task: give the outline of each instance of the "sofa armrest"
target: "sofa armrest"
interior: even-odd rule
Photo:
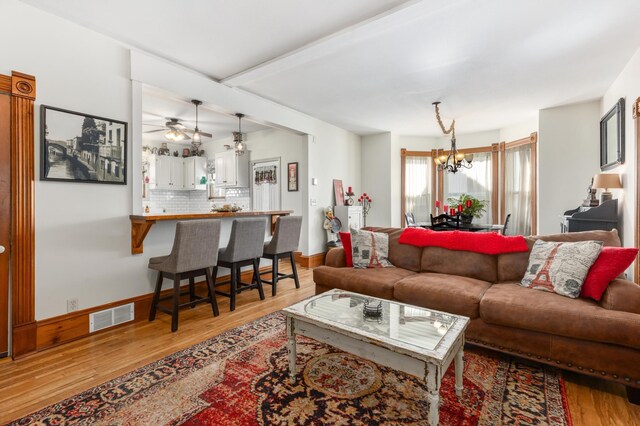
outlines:
[[[613,310],[622,311],[631,313],[640,314],[640,286],[632,282],[625,279],[618,278],[611,282],[600,301],[600,305],[606,309]]]
[[[325,265],[332,267],[346,267],[346,256],[343,247],[335,247],[337,248],[332,248],[327,252],[325,260]]]

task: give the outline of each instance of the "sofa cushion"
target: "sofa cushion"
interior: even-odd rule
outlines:
[[[587,299],[572,299],[552,293],[537,291],[522,287],[516,283],[493,284],[485,293],[480,303],[480,317],[485,323],[515,328],[592,341],[617,344],[634,348],[640,348],[640,315],[604,309],[595,302]]]
[[[422,254],[421,271],[454,275],[473,278],[484,281],[493,282],[497,282],[497,256],[465,251],[454,251],[437,247],[424,247]]]
[[[575,242],[593,240],[603,242],[603,246],[608,247],[621,247],[621,242],[617,230],[605,231],[599,230],[546,235],[542,236],[538,236],[526,237],[529,252],[501,254],[497,256],[497,270],[498,282],[521,281],[527,268],[530,251],[536,240],[560,242]]]
[[[364,229],[375,232],[382,232],[387,234],[389,238],[388,243],[389,246],[388,259],[394,266],[416,272],[420,272],[422,248],[397,243],[402,232],[402,228],[365,227]]]
[[[392,267],[386,268],[361,269],[349,268],[334,268],[326,266],[321,266],[313,270],[313,274],[314,282],[324,287],[335,288],[390,300],[393,299],[393,288],[395,283],[401,279],[411,275],[415,275],[415,273],[405,269]]]
[[[393,266],[388,259],[388,234],[379,232],[351,229],[352,265],[358,269],[392,267]]]
[[[528,268],[521,282],[522,286],[538,290],[546,291],[572,298],[577,298],[580,294],[581,289],[589,270],[598,257],[602,249],[602,241],[586,241],[569,243],[561,242],[549,242],[538,240],[534,245],[530,255]]]
[[[421,273],[403,279],[396,283],[393,292],[394,299],[401,302],[474,318],[479,318],[479,303],[486,290],[491,287],[491,283],[471,278],[437,273]]]

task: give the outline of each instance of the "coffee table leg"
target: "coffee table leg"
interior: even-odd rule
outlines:
[[[427,386],[428,392],[428,400],[429,406],[428,421],[430,426],[437,426],[439,422],[439,390],[440,384],[437,375],[437,367],[432,364],[428,364]]]
[[[464,368],[463,357],[463,346],[457,353],[455,359],[455,387],[456,395],[460,398],[462,397],[463,385],[463,372]]]
[[[289,372],[291,384],[295,383],[296,379],[296,356],[297,358],[296,349],[296,341],[294,329],[294,320],[292,317],[288,317],[287,325],[288,347]]]

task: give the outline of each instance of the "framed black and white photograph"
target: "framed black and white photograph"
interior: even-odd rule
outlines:
[[[41,105],[41,180],[91,183],[126,184],[127,123],[120,121],[62,109],[49,106]]]
[[[288,164],[288,191],[293,192],[298,191],[298,162],[292,162]]]

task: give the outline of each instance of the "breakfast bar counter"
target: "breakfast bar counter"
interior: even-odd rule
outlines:
[[[131,227],[131,254],[139,254],[143,253],[143,242],[153,224],[159,221],[184,220],[208,219],[246,217],[265,216],[270,216],[271,232],[272,234],[278,217],[289,215],[294,211],[288,210],[273,210],[271,211],[249,211],[197,213],[186,213],[178,214],[174,213],[130,215]]]

